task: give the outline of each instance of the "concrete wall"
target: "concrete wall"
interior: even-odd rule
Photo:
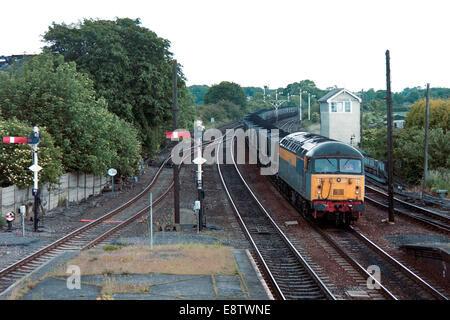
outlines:
[[[59,184],[44,184],[40,190],[41,203],[45,210],[48,211],[64,204],[68,200],[71,202],[77,202],[87,198],[92,195],[98,195],[105,186],[108,180],[106,177],[89,175],[80,172],[76,173],[68,173],[61,176]],[[8,212],[13,211],[19,214],[19,206],[26,205],[29,207],[27,211],[27,217],[32,213],[32,206],[34,202],[34,198],[32,194],[32,188],[24,189],[20,189],[15,186],[11,186],[4,188],[0,188],[0,212],[2,216]]]

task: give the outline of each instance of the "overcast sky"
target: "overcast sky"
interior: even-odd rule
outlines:
[[[390,49],[391,62],[392,90],[399,91],[406,87],[423,86],[428,82],[435,87],[450,87],[450,5],[448,0],[379,0],[375,1],[351,0],[273,0],[183,0],[80,0],[74,1],[52,0],[22,1],[2,1],[0,8],[0,55],[39,53],[43,44],[42,37],[52,22],[69,24],[85,18],[114,19],[118,17],[140,18],[143,26],[171,42],[170,50],[182,66],[189,85],[198,84],[212,85],[225,81],[232,81],[244,86],[268,86],[272,88],[284,87],[290,83],[306,79],[312,80],[322,89],[335,85],[355,91],[371,89],[386,89],[385,66],[385,50]]]

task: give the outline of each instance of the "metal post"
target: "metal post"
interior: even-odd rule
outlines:
[[[179,167],[175,164],[173,165],[174,187],[174,221],[175,225],[180,224],[180,205],[179,194],[180,190],[179,173]],[[173,119],[173,132],[178,128],[178,103],[177,80],[177,60],[173,60]]]
[[[308,120],[310,120],[310,93],[308,93]]]
[[[32,149],[33,147],[33,168],[34,166],[33,175],[33,180],[34,184],[33,186],[32,193],[34,197],[34,232],[38,232],[38,227],[39,201],[38,196],[39,192],[38,185],[38,174],[39,170],[38,163],[38,143],[34,143]],[[39,135],[39,131],[38,127],[34,127],[33,130],[33,134],[35,135]]]
[[[423,199],[427,183],[426,180],[427,180],[428,162],[428,136],[429,116],[429,93],[430,85],[431,84],[427,83],[426,96],[426,101],[425,122],[425,136],[424,161],[424,175],[422,195],[422,199]]]
[[[276,96],[275,109],[276,119],[276,123],[278,123],[278,94],[276,89]]]
[[[299,120],[302,121],[302,90],[300,87],[300,95],[299,110]]]
[[[152,228],[153,226],[152,209],[152,203],[153,205],[152,198],[152,192],[150,192],[150,217],[149,221],[150,225],[150,249],[153,249],[153,232]]]
[[[22,216],[22,236],[25,237],[25,217],[24,219],[26,209],[24,205],[22,205],[19,207],[19,211]]]
[[[387,116],[388,146],[388,181],[389,215],[388,223],[393,224],[394,222],[394,212],[393,189],[393,162],[392,129],[392,102],[391,93],[390,70],[390,59],[389,50],[386,50],[386,72],[387,94]]]
[[[111,176],[112,184],[112,195],[114,198],[114,176]]]
[[[362,151],[363,145],[363,92],[364,92],[362,88],[361,92],[361,96],[360,113],[360,144],[359,146]]]
[[[194,125],[194,129],[196,153],[196,157],[193,162],[197,165],[196,179],[197,184],[198,200],[200,204],[198,215],[198,224],[197,228],[198,232],[202,230],[203,224],[203,200],[204,194],[202,182],[202,164],[207,161],[202,156],[202,132],[204,128],[201,121],[197,120]]]

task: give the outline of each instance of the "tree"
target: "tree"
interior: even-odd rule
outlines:
[[[202,105],[203,103],[203,98],[209,88],[209,86],[205,85],[193,85],[188,87],[189,92],[195,96],[195,104],[198,105]]]
[[[225,100],[230,102],[243,108],[245,108],[246,102],[246,96],[245,92],[240,85],[232,82],[224,81],[217,85],[213,85],[206,93],[204,97],[204,104],[212,104],[220,102],[221,100]]]
[[[171,126],[172,109],[172,54],[169,50],[170,41],[159,37],[152,31],[140,26],[140,19],[118,18],[114,21],[104,20],[90,20],[86,19],[81,23],[69,25],[53,23],[43,38],[50,43],[46,50],[63,55],[67,61],[75,61],[80,71],[88,73],[93,80],[97,98],[104,97],[108,103],[108,108],[121,118],[136,125],[140,130],[140,137],[146,152],[154,152],[165,139],[163,135],[166,128]],[[179,73],[177,82],[180,95],[186,94],[187,90],[179,90],[185,86],[184,76],[178,67]],[[185,106],[180,104],[180,113],[184,112]]]
[[[399,129],[393,131],[393,144],[394,158],[396,165],[394,168],[396,176],[400,176],[406,181],[410,183],[417,183],[421,181],[423,172],[424,156],[424,129],[409,128],[411,129]],[[433,170],[441,168],[448,168],[450,165],[450,144],[448,144],[450,137],[450,133],[445,131],[441,128],[437,128],[429,130],[429,170]],[[364,131],[363,140],[364,150],[375,158],[384,161],[387,159],[387,152],[386,143],[387,131],[386,127],[375,129],[368,129]]]
[[[40,127],[45,127],[54,139],[56,145],[60,147],[64,156],[62,160],[65,170],[72,171],[82,171],[95,174],[104,174],[108,167],[127,163],[130,167],[122,166],[119,174],[129,175],[136,171],[140,156],[136,153],[140,148],[140,142],[136,132],[131,125],[107,110],[107,102],[104,98],[97,99],[92,83],[87,74],[78,73],[74,62],[65,63],[62,56],[54,56],[50,54],[42,54],[24,62],[21,67],[17,64],[0,75],[0,108],[5,119],[18,119]],[[131,146],[122,146],[123,142]]]
[[[410,183],[419,183],[423,177],[424,163],[424,129],[405,129],[398,131],[394,138],[394,155],[395,159],[401,160],[401,167],[398,171],[404,179]],[[445,133],[442,128],[436,128],[429,131],[429,170],[433,170],[441,168],[448,168],[450,165],[450,145],[448,142],[450,138],[450,132]]]
[[[430,99],[429,122],[429,128],[442,128],[446,133],[450,128],[450,99],[443,100],[439,99]],[[426,101],[427,100],[423,99],[416,102],[410,109],[406,117],[405,122],[405,128],[425,128],[425,117]]]

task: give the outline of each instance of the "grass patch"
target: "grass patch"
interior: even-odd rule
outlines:
[[[441,168],[437,170],[430,170],[428,173],[427,180],[427,184],[431,189],[432,192],[436,192],[438,190],[448,190],[450,194],[450,170],[448,169]]]
[[[108,244],[110,245],[105,245],[103,248],[104,251],[112,251],[120,249],[120,247],[116,245],[114,245]]]
[[[154,273],[177,274],[201,274],[232,275],[236,274],[236,263],[230,248],[222,245],[219,242],[211,245],[192,243],[154,246],[152,251],[147,245],[128,246],[124,247],[118,246],[112,250],[98,249],[95,248],[81,253],[78,257],[68,262],[68,265],[79,265],[82,275],[97,274],[111,275],[112,274],[141,274]],[[66,276],[65,270],[58,270],[58,275]]]

